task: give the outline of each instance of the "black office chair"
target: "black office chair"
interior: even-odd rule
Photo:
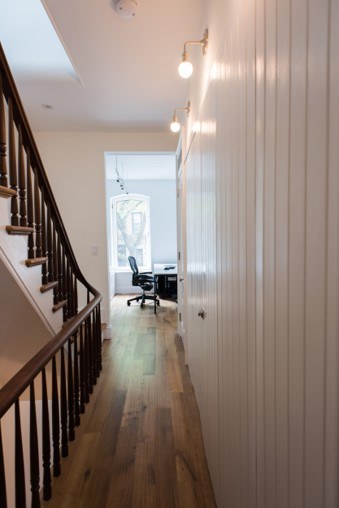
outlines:
[[[143,291],[142,294],[127,300],[128,307],[132,301],[137,301],[141,300],[141,308],[145,304],[145,300],[152,300],[154,303],[154,313],[156,313],[156,305],[160,305],[160,302],[156,294],[147,295],[145,291],[151,291],[154,286],[154,278],[151,272],[139,272],[136,260],[133,256],[129,256],[128,258],[130,266],[133,272],[132,279],[132,285],[141,287]]]

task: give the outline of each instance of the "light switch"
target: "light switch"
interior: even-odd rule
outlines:
[[[91,254],[94,255],[98,255],[98,246],[96,245],[92,245],[91,250]]]

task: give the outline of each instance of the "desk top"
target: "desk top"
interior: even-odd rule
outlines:
[[[177,275],[177,264],[171,263],[173,264],[168,263],[166,264],[154,264],[153,269],[153,274],[156,275]]]

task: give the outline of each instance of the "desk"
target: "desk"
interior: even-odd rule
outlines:
[[[170,297],[176,300],[177,296],[177,264],[154,264],[153,272],[154,278],[154,289],[155,293],[163,297]]]

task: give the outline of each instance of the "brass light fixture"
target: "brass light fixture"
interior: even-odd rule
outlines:
[[[179,123],[177,115],[177,111],[186,111],[187,117],[188,117],[190,112],[191,106],[190,101],[188,101],[187,106],[183,108],[177,108],[174,110],[174,114],[170,126],[171,131],[175,133],[179,132],[181,128],[181,124]]]
[[[205,29],[202,40],[190,41],[186,41],[184,44],[184,49],[182,55],[182,60],[178,67],[178,71],[180,76],[185,79],[189,78],[192,74],[193,70],[193,64],[189,61],[188,57],[188,53],[185,47],[189,44],[199,44],[202,48],[202,52],[204,56],[206,53],[208,42],[208,29]]]

